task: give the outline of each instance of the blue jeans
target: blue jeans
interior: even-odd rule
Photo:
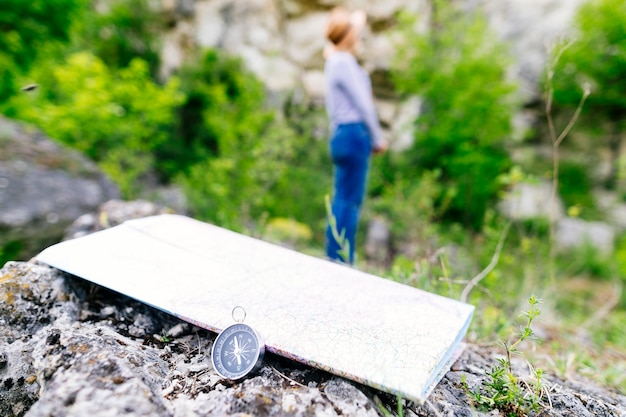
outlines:
[[[365,195],[369,164],[372,147],[369,133],[364,123],[349,123],[338,126],[330,142],[330,152],[334,167],[334,180],[333,197],[331,207],[332,214],[336,222],[336,233],[344,236],[343,246],[334,234],[330,222],[326,228],[326,255],[331,259],[354,264],[355,241],[360,209]]]

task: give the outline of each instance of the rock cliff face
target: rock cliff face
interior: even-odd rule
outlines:
[[[413,99],[400,103],[390,95],[388,73],[393,61],[395,52],[393,29],[399,12],[408,12],[418,17],[421,29],[428,28],[431,10],[430,0],[344,0],[163,0],[161,6],[170,19],[171,29],[164,35],[162,53],[162,76],[166,76],[182,65],[188,53],[196,48],[222,48],[242,58],[247,67],[264,82],[268,90],[275,95],[295,94],[320,102],[324,93],[322,52],[324,44],[323,32],[329,10],[339,4],[352,8],[362,8],[367,11],[369,18],[362,47],[359,54],[367,71],[372,75],[379,116],[395,147],[401,149],[411,142],[411,134],[406,127],[419,112],[419,101]],[[547,47],[560,36],[570,31],[572,17],[583,0],[455,0],[464,9],[478,8],[485,12],[495,34],[509,44],[514,60],[510,73],[520,82],[523,99],[531,102],[539,96],[538,80],[544,70]]]
[[[0,415],[7,417],[97,417],[120,416],[188,417],[236,415],[283,416],[377,416],[397,411],[397,398],[320,371],[271,355],[267,356],[263,367],[256,375],[237,383],[222,380],[210,365],[210,352],[215,335],[131,299],[35,262],[8,262],[0,272]],[[463,377],[471,389],[478,388],[499,354],[495,350],[469,345],[424,404],[402,402],[404,416],[491,416],[504,414],[475,411],[461,386]],[[548,378],[549,402],[546,396],[544,416],[626,416],[626,397],[581,381],[563,381],[553,376]],[[158,212],[158,207],[148,209],[146,203],[115,203],[100,211],[110,213],[110,218],[120,222],[124,212],[134,217],[141,212]],[[81,227],[73,227],[74,233],[97,228],[84,218]],[[528,375],[527,367],[522,361],[515,363],[517,375]]]
[[[65,230],[76,218],[85,213],[92,212],[102,203],[120,195],[117,188],[95,165],[79,153],[63,147],[49,139],[39,131],[22,124],[0,117],[0,250],[9,247],[11,259],[23,259],[32,256],[49,244],[59,241]]]

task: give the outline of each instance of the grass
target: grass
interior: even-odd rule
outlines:
[[[542,314],[534,324],[535,331],[543,336],[544,342],[538,344],[528,356],[533,366],[562,377],[578,374],[626,394],[626,364],[626,351],[626,304],[624,300],[626,250],[621,249],[621,242],[613,256],[602,255],[584,248],[558,254],[555,260],[553,282],[548,264],[550,260],[549,240],[545,233],[536,233],[526,224],[513,224],[501,249],[501,253],[494,266],[470,292],[467,301],[477,307],[467,338],[470,342],[495,345],[497,340],[504,340],[514,333],[517,326],[516,320],[531,294],[537,294],[542,300]],[[451,233],[441,229],[441,247],[455,247],[455,251],[441,251],[438,257],[411,259],[399,257],[389,269],[381,274],[399,282],[459,300],[468,284],[492,262],[506,223],[495,216],[482,234],[462,234],[455,228]]]

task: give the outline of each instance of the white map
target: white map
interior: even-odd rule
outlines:
[[[353,268],[303,254],[179,215],[161,215],[127,222],[113,228],[51,246],[38,255],[37,259],[57,268],[139,300],[209,330],[218,331],[233,323],[232,310],[239,305],[246,311],[245,323],[256,329],[263,338],[269,351],[406,398],[422,402],[448,369],[452,358],[467,330],[474,310],[473,306],[426,292],[363,272]]]

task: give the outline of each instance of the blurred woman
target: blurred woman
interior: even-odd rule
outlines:
[[[359,10],[352,12],[340,7],[331,11],[326,30],[326,37],[330,42],[324,53],[326,59],[325,66],[326,93],[325,100],[326,108],[331,124],[330,151],[334,169],[333,193],[328,225],[326,231],[326,252],[328,258],[354,264],[355,240],[360,211],[365,194],[371,153],[385,152],[387,144],[382,134],[374,104],[370,78],[357,62],[355,55],[361,33],[366,21],[365,13]]]

